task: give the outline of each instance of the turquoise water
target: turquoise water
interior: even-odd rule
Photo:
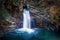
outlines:
[[[60,35],[57,34],[53,32],[47,30],[43,28],[37,29],[38,28],[34,29],[35,31],[34,32],[29,34],[28,32],[24,31],[21,30],[21,31],[17,29],[12,31],[9,31],[5,33],[5,40],[60,40]]]

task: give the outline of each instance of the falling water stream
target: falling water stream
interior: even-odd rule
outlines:
[[[30,34],[31,33],[35,31],[32,29],[31,28],[31,24],[30,13],[26,5],[25,7],[24,5],[23,10],[23,27],[18,30],[26,32]]]
[[[23,28],[31,28],[31,24],[30,15],[29,10],[25,9],[23,11]]]

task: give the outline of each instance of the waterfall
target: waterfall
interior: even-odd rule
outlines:
[[[32,30],[31,27],[31,22],[30,13],[26,6],[24,6],[23,9],[23,27],[17,30],[18,32],[16,33],[19,33],[19,31],[25,32],[29,33],[29,34],[34,32],[33,28]]]
[[[29,10],[25,9],[23,9],[23,28],[31,28],[31,24],[30,15]]]

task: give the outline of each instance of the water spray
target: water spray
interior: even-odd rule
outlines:
[[[32,29],[31,28],[31,22],[30,13],[26,5],[24,5],[23,8],[23,27],[17,30],[22,31],[29,33],[31,33],[35,31]]]

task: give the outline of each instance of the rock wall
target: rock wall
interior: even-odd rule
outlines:
[[[60,27],[60,11],[59,13],[60,9],[60,1],[58,0],[25,0],[27,1],[19,0],[2,0],[0,3],[0,5],[1,3],[0,8],[4,9],[2,10],[6,9],[9,15],[13,17],[17,20],[18,19],[22,20],[22,11],[24,3],[25,1],[25,5],[26,3],[28,7],[32,17],[35,19],[36,23],[35,22],[36,26],[40,27],[44,27],[48,29],[55,30],[55,29],[58,30],[60,29],[59,25]],[[5,18],[4,17],[4,19],[5,19]],[[2,20],[3,20],[3,19],[2,18]],[[7,24],[8,24],[8,23],[7,22]],[[50,25],[50,26],[49,27],[49,25]],[[52,26],[51,27],[51,25],[52,25]]]

